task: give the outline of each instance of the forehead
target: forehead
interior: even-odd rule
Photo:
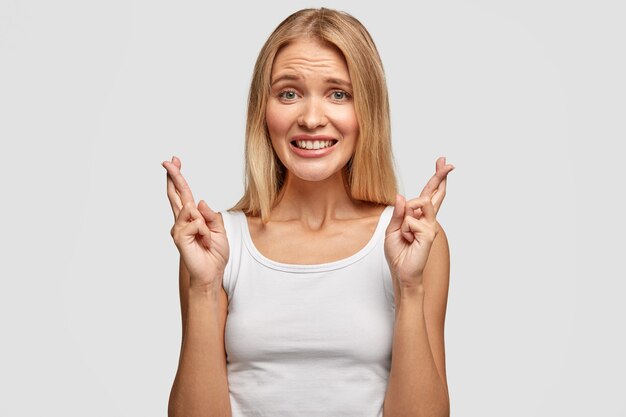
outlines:
[[[305,39],[298,39],[281,48],[278,52],[274,60],[272,67],[271,77],[272,81],[278,77],[287,73],[294,73],[305,76],[309,76],[317,74],[324,75],[332,74],[349,79],[349,73],[345,59],[342,53],[333,45],[325,44],[317,40]]]

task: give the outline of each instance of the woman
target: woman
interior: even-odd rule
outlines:
[[[446,176],[455,167],[438,158],[435,173],[419,197],[408,201],[397,192],[391,149],[387,91],[380,59],[370,35],[356,19],[344,13],[322,8],[300,10],[283,21],[268,39],[257,59],[250,91],[246,135],[246,191],[235,207],[217,214],[202,200],[197,205],[181,172],[178,157],[163,163],[167,171],[167,188],[175,219],[171,233],[181,254],[180,279],[183,338],[179,366],[170,397],[169,416],[382,416],[449,416],[443,335],[449,271],[447,237],[435,219],[445,194]]]

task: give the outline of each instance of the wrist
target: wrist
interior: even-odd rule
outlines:
[[[222,281],[221,279],[213,281],[213,283],[191,284],[188,289],[190,296],[215,298],[216,300],[222,289],[221,285]]]
[[[405,298],[418,299],[422,300],[424,298],[425,292],[423,284],[421,283],[414,285],[400,285],[400,294],[401,298]]]
[[[400,273],[392,271],[392,279],[396,282],[401,294],[423,295],[424,293],[423,278],[422,274],[412,277],[408,277],[403,275],[403,279],[400,278]]]

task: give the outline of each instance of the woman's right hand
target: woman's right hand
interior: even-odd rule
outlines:
[[[189,289],[198,288],[212,290],[218,290],[222,285],[222,278],[229,255],[229,247],[223,222],[219,214],[211,210],[203,199],[196,205],[192,193],[185,179],[180,172],[181,162],[177,157],[173,157],[171,162],[167,160],[161,164],[167,171],[167,193],[172,209],[175,221],[170,233],[189,272],[190,278]]]

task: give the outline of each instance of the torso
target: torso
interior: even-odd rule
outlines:
[[[335,219],[329,225],[317,230],[306,229],[299,220],[281,222],[271,221],[264,227],[260,217],[247,217],[248,226],[253,243],[259,252],[267,258],[277,262],[290,264],[311,265],[333,262],[347,258],[361,250],[372,238],[381,214],[385,207],[384,205],[370,203],[362,209],[360,217],[348,219]]]

